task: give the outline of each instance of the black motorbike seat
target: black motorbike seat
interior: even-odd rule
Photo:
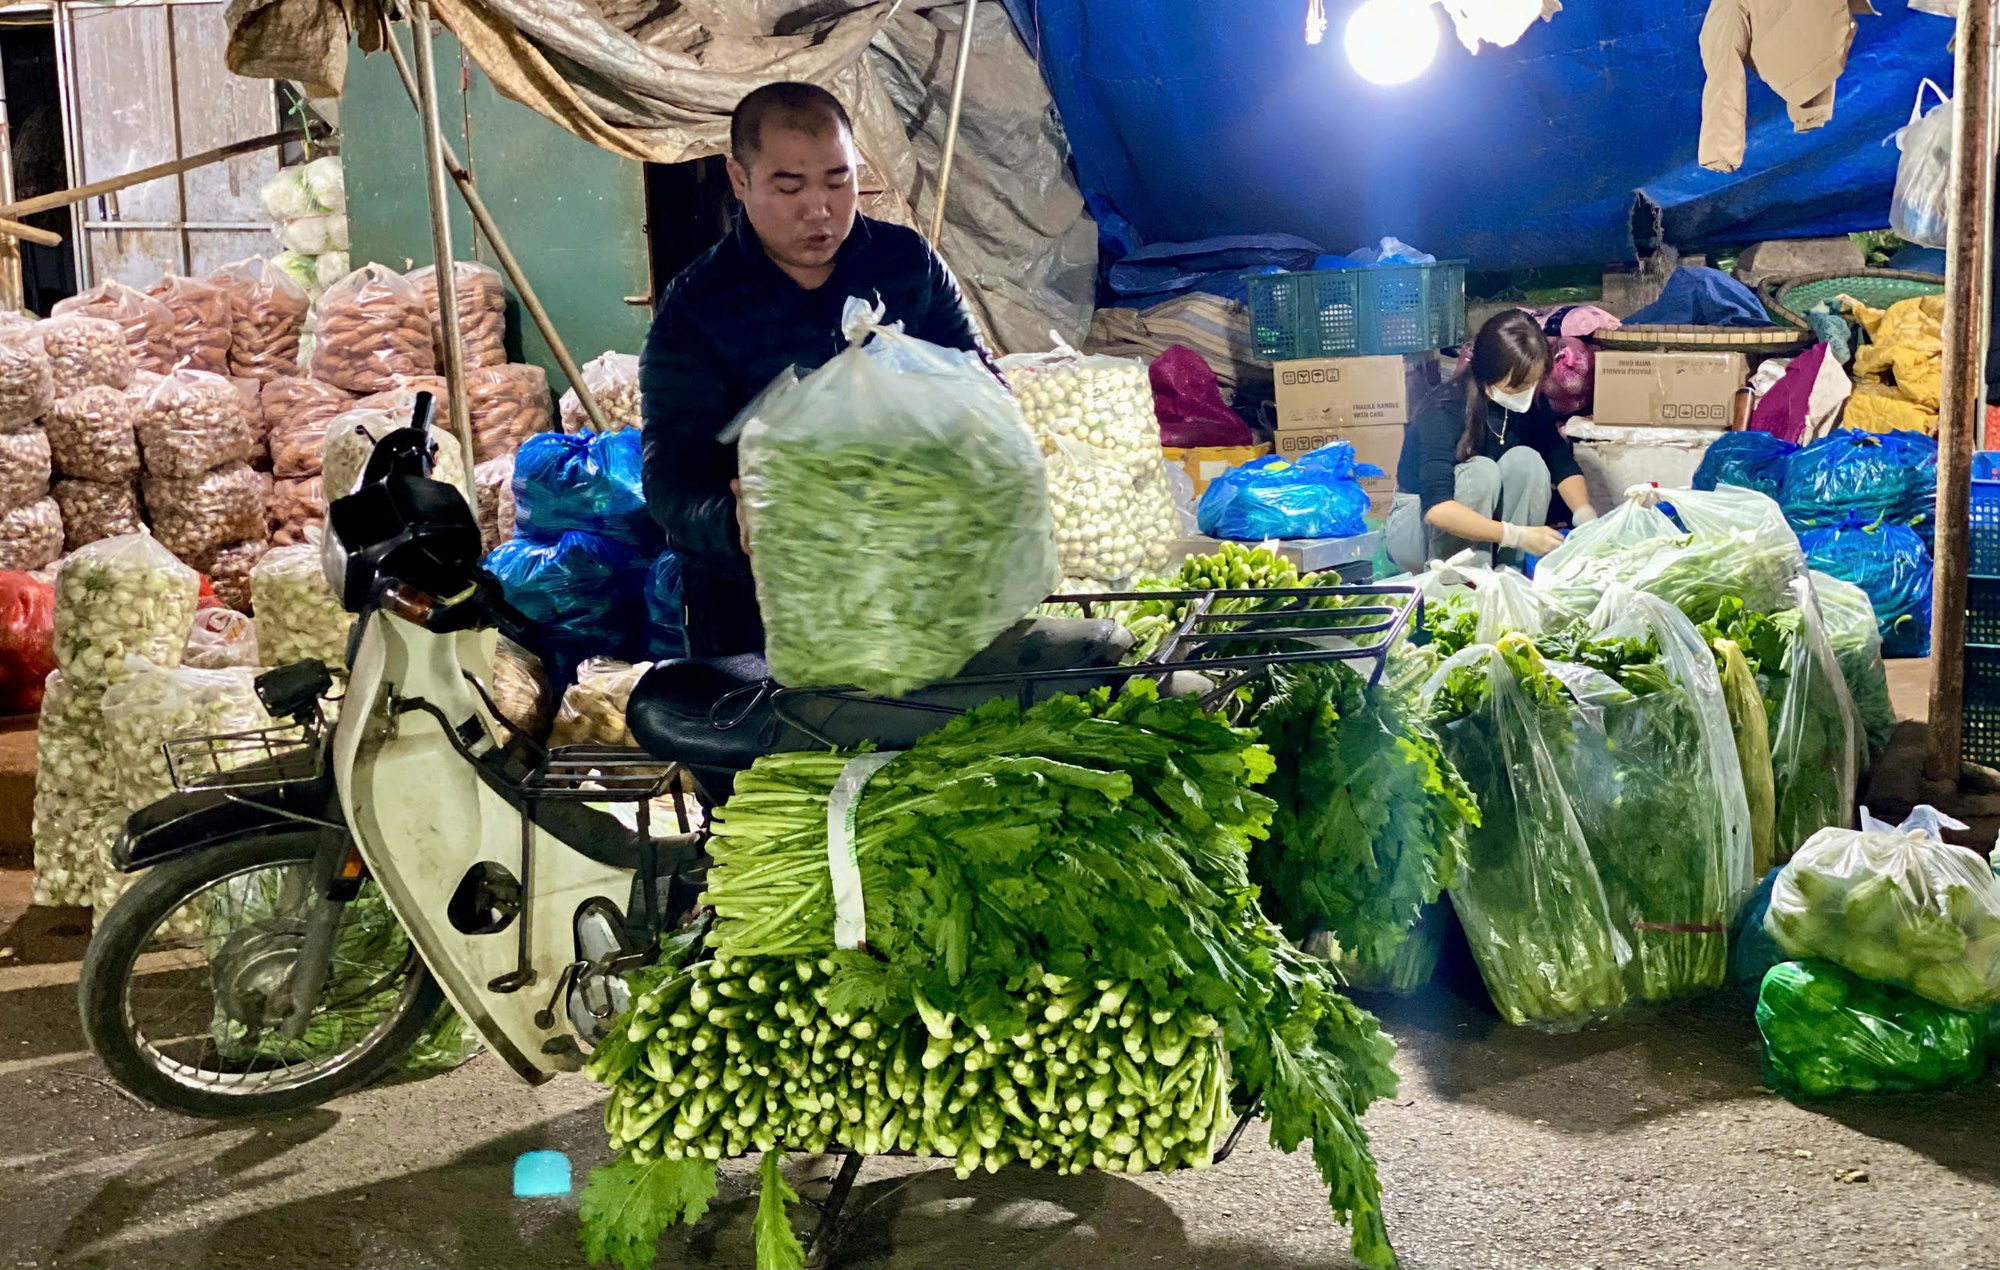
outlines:
[[[658,758],[682,762],[693,768],[745,770],[759,757],[772,752],[778,737],[751,716],[768,714],[761,708],[770,690],[768,665],[760,653],[716,658],[691,658],[662,662],[644,675],[629,699],[626,718],[637,744]]]

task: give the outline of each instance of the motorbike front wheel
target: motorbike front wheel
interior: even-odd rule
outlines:
[[[78,994],[84,1027],[92,1046],[121,1085],[160,1107],[202,1117],[235,1118],[298,1110],[367,1085],[394,1068],[438,1012],[443,994],[372,880],[344,907],[324,988],[304,1028],[287,1029],[291,978],[312,904],[321,903],[311,879],[319,838],[308,832],[249,837],[208,848],[149,868],[105,916],[86,952]]]

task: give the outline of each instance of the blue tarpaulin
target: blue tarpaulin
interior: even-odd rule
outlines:
[[[1877,0],[1880,16],[1863,15],[1827,127],[1795,135],[1782,102],[1751,73],[1745,166],[1732,175],[1704,171],[1695,161],[1704,75],[1697,38],[1708,0],[1571,4],[1510,47],[1469,55],[1436,9],[1443,33],[1436,62],[1415,82],[1384,88],[1364,82],[1348,63],[1341,34],[1356,0],[1328,2],[1329,32],[1318,46],[1304,43],[1305,0],[1005,0],[1052,90],[1085,188],[1109,200],[1147,242],[1185,242],[1223,235],[1289,232],[1337,250],[1392,234],[1444,258],[1466,257],[1485,270],[1630,259],[1633,197],[1640,190],[1662,207],[1668,242],[1737,243],[1885,227],[1898,152],[1882,141],[1905,123],[1923,78],[1950,85],[1952,21],[1907,9],[1903,0]]]

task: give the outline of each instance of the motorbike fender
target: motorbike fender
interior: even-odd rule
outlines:
[[[258,833],[293,832],[303,828],[331,829],[339,825],[342,813],[331,780],[305,785],[294,785],[259,796],[231,796],[216,792],[175,793],[129,816],[112,848],[112,862],[121,872],[134,873],[206,848]]]

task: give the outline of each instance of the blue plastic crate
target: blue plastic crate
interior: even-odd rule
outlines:
[[[1256,357],[1269,361],[1432,352],[1465,339],[1465,260],[1423,265],[1385,265],[1336,270],[1250,275],[1246,280]]]
[[[1991,766],[2000,766],[2000,649],[1969,647],[1965,650],[1962,735],[1963,756],[1971,761]]]
[[[2000,577],[2000,452],[1987,451],[1974,454],[1970,485],[1970,574]]]
[[[1967,620],[1965,638],[1968,645],[1987,646],[2000,653],[2000,579],[1975,576],[1968,579]]]

